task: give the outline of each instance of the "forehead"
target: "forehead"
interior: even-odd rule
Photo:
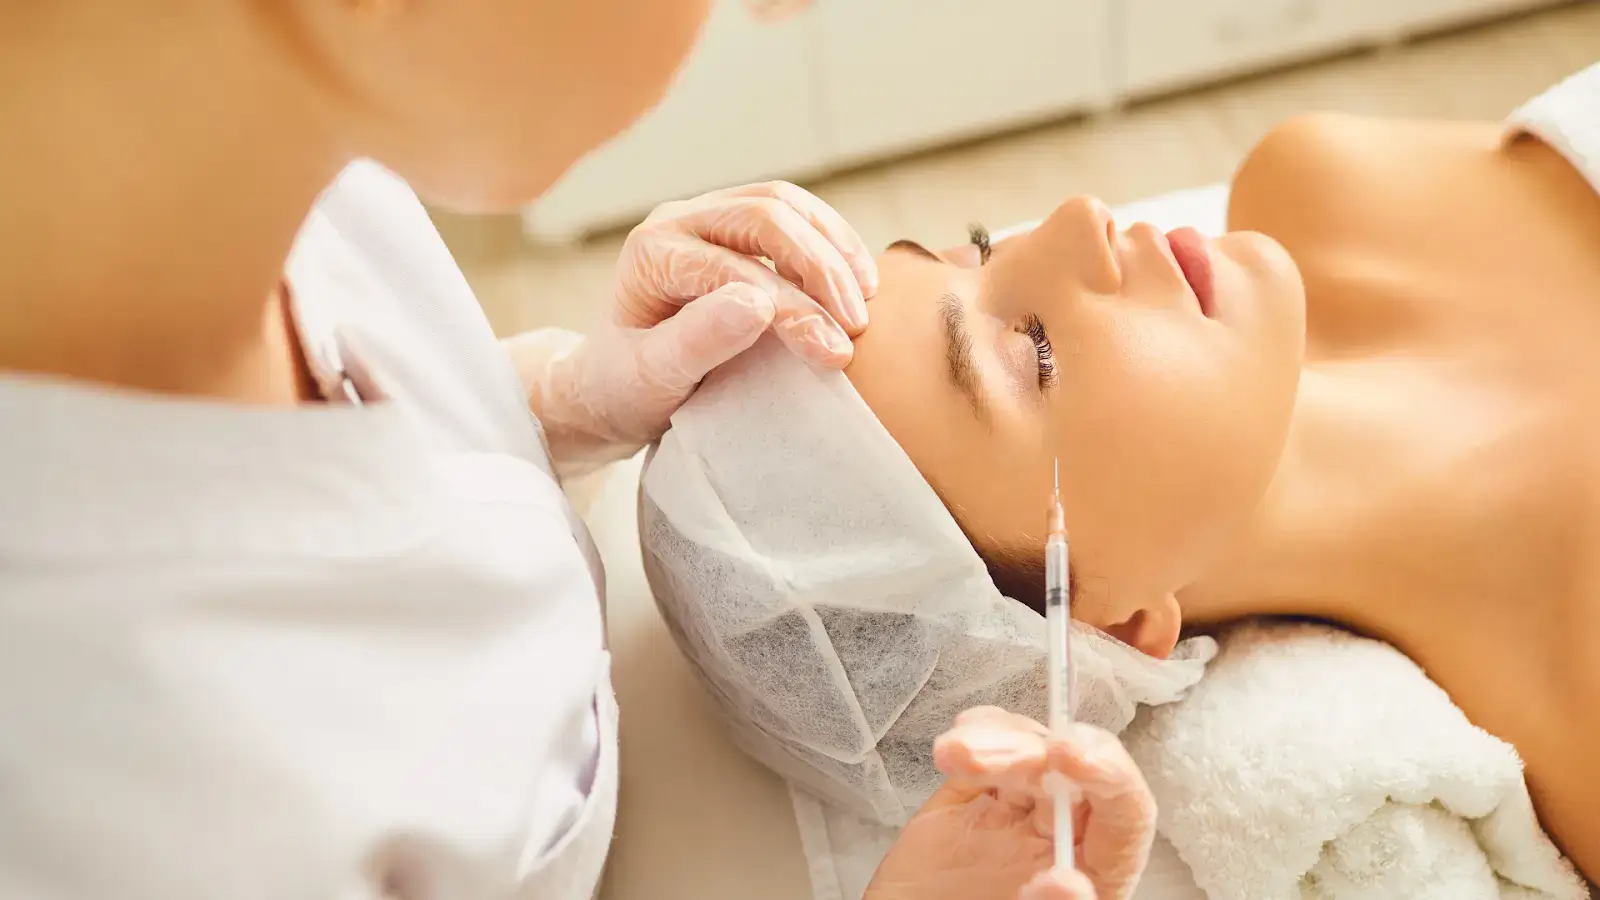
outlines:
[[[854,358],[845,372],[859,392],[903,447],[911,436],[910,411],[919,408],[935,414],[950,427],[959,428],[953,416],[962,410],[961,398],[945,370],[944,342],[938,304],[940,296],[976,287],[976,280],[962,270],[907,250],[890,249],[879,256],[880,288],[869,304],[870,325],[855,342]],[[912,446],[905,449],[917,460]]]
[[[870,326],[855,342],[855,356],[846,373],[858,391],[926,479],[946,498],[966,527],[1010,531],[994,519],[985,499],[998,501],[1005,480],[1003,460],[1025,468],[1042,451],[1037,442],[1024,440],[1003,420],[994,428],[979,424],[966,397],[956,388],[949,374],[939,299],[952,293],[969,302],[975,298],[983,280],[979,269],[935,261],[913,252],[895,249],[880,255],[880,291],[869,303]]]

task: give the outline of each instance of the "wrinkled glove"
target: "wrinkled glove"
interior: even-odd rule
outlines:
[[[706,374],[750,347],[770,328],[795,352],[815,365],[842,369],[854,352],[850,339],[868,325],[865,299],[876,292],[877,266],[861,239],[836,211],[808,192],[788,183],[776,182],[719,191],[657,208],[626,240],[614,277],[615,306],[609,325],[587,338],[560,332],[532,332],[506,342],[529,396],[530,407],[543,424],[557,470],[564,478],[633,454],[665,432],[670,418]]]
[[[934,745],[934,760],[947,781],[907,824],[879,866],[865,900],[1114,900],[1130,899],[1147,862],[1155,834],[1156,805],[1140,772],[1117,738],[1104,730],[1081,724],[1072,725],[1061,738],[1052,738],[1045,727],[1025,717],[991,707],[968,710]],[[1075,787],[1075,872],[1053,871],[1054,802],[1045,774],[1058,773]]]

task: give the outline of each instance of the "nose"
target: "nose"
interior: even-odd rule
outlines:
[[[1111,210],[1099,199],[1088,196],[1076,196],[1064,202],[1042,222],[1032,235],[1033,239],[1044,242],[1053,254],[1060,254],[1075,269],[1085,285],[1096,292],[1113,294],[1120,286],[1122,278],[1113,248],[1117,236]]]

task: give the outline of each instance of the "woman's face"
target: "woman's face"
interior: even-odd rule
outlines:
[[[1164,234],[1143,223],[1118,232],[1105,205],[1088,198],[1068,200],[1033,232],[1004,241],[981,266],[972,248],[935,254],[901,241],[880,257],[880,290],[871,302],[872,325],[857,341],[848,377],[981,550],[1011,549],[1041,560],[1054,461],[1058,460],[1077,598],[1074,616],[1158,656],[1172,649],[1180,622],[1173,594],[1209,568],[1246,523],[1267,489],[1286,437],[1304,349],[1304,296],[1298,272],[1282,248],[1262,235],[1240,232],[1209,240],[1192,231]]]

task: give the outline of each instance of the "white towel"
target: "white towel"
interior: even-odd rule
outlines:
[[[1509,141],[1525,134],[1536,136],[1553,148],[1580,172],[1596,191],[1600,193],[1600,62],[1574,74],[1521,106],[1510,115],[1505,124],[1505,139]]]
[[[1581,900],[1589,895],[1580,877],[1539,828],[1514,748],[1476,727],[1412,661],[1388,645],[1320,625],[1249,623],[1223,634],[1220,652],[1200,684],[1178,703],[1143,711],[1124,737],[1161,807],[1160,828],[1211,900],[1503,900]]]

